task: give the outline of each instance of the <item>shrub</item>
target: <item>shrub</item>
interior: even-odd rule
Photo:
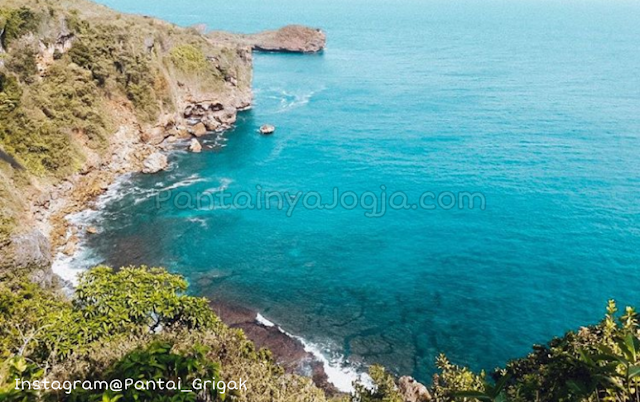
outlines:
[[[10,242],[10,237],[14,227],[15,223],[13,219],[9,217],[3,216],[0,211],[0,248],[8,246]]]
[[[28,33],[36,31],[40,22],[40,16],[27,7],[22,7],[18,9],[8,10],[0,9],[0,32],[4,32],[0,37],[2,44],[6,49],[13,41]]]
[[[381,366],[377,365],[374,365],[369,368],[369,374],[373,382],[373,389],[368,388],[361,384],[355,384],[355,393],[351,399],[351,402],[403,402],[403,399],[398,392],[394,377],[390,374]]]
[[[142,400],[146,401],[185,400],[208,401],[227,398],[241,402],[294,401],[325,402],[324,395],[306,378],[286,374],[272,361],[269,353],[256,348],[240,331],[224,326],[210,310],[205,300],[185,295],[188,286],[182,277],[170,274],[161,268],[131,267],[116,271],[106,267],[97,267],[82,276],[72,301],[23,280],[14,283],[0,282],[0,358],[7,368],[15,362],[27,361],[34,366],[24,367],[23,374],[0,372],[0,401],[21,401],[30,396],[13,392],[13,376],[20,375],[23,379],[47,378],[61,381],[90,380],[104,380],[130,378],[145,380],[182,378],[184,384],[195,378],[236,380],[240,377],[251,380],[247,392],[229,391],[225,393],[182,393],[178,394],[129,390],[114,394],[89,391],[78,391],[71,394],[43,392],[29,400],[81,401],[114,400]],[[39,367],[47,369],[27,375],[28,371]]]
[[[173,48],[170,53],[171,59],[174,65],[180,70],[187,73],[194,72],[200,72],[206,70],[208,66],[208,62],[202,50],[190,44],[183,44],[185,45],[180,45]]]
[[[18,76],[20,80],[26,83],[33,83],[35,78],[34,78],[38,71],[36,60],[37,51],[33,45],[29,43],[23,43],[12,50],[6,64],[7,68]]]
[[[22,94],[22,90],[16,78],[11,75],[8,75],[0,72],[0,117],[4,117],[10,112],[16,109],[19,105]]]

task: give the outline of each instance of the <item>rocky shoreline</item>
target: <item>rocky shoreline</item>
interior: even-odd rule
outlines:
[[[322,363],[311,353],[306,350],[304,345],[301,341],[290,336],[284,332],[276,325],[266,325],[258,319],[258,315],[256,311],[237,305],[231,304],[223,300],[214,300],[209,302],[211,307],[224,323],[233,328],[242,329],[246,336],[259,348],[266,348],[271,351],[276,362],[288,372],[310,377],[317,386],[331,396],[337,395],[341,392],[331,383]]]
[[[112,106],[119,108],[121,119],[119,128],[112,138],[107,158],[93,155],[81,171],[48,188],[40,188],[31,195],[30,209],[36,225],[32,231],[13,240],[16,250],[23,250],[23,254],[15,256],[19,266],[51,266],[58,259],[76,254],[82,237],[96,235],[99,229],[81,222],[75,223],[69,221],[69,216],[94,207],[95,201],[111,187],[116,179],[127,173],[156,173],[167,168],[170,162],[165,154],[181,143],[187,143],[190,151],[196,153],[203,151],[199,138],[208,135],[219,135],[233,127],[237,119],[237,113],[251,107],[252,95],[250,91],[231,91],[229,96],[202,98],[189,93],[180,100],[181,113],[163,115],[155,126],[146,128],[141,127],[126,103]],[[211,306],[225,323],[231,327],[241,329],[260,348],[264,347],[271,350],[276,360],[287,372],[301,374],[312,378],[315,384],[330,395],[338,394],[339,390],[330,383],[322,363],[312,353],[308,352],[300,341],[284,333],[275,326],[271,327],[258,323],[255,311],[216,300]],[[324,34],[318,30],[297,26],[293,30],[285,26],[284,31],[290,33],[272,50],[284,52],[316,52],[324,49]],[[224,39],[208,37],[213,44],[223,44],[236,48],[238,57],[246,64],[252,65],[251,49],[258,49],[247,44],[244,37],[231,34]],[[32,272],[31,278],[38,283],[62,282],[63,288],[72,289],[73,284],[61,278],[49,270],[39,269]],[[311,42],[305,45],[294,33],[295,40],[289,41],[291,32],[318,33],[309,37]],[[237,77],[230,77],[228,81],[232,87],[237,86]]]

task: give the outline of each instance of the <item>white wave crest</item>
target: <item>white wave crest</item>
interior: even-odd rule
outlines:
[[[372,388],[372,381],[369,375],[360,371],[346,360],[343,355],[337,353],[330,347],[325,347],[312,343],[301,337],[288,333],[268,319],[258,313],[256,317],[256,322],[266,327],[275,327],[281,332],[288,336],[301,342],[305,351],[312,354],[316,359],[322,363],[329,382],[335,386],[339,391],[351,394],[355,391],[353,383],[358,382],[369,388]]]

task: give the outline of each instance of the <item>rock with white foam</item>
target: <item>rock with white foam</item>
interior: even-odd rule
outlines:
[[[198,140],[194,138],[194,139],[191,140],[189,147],[189,151],[193,152],[194,153],[200,153],[202,150],[202,146]]]
[[[266,135],[270,135],[274,133],[275,131],[275,126],[269,124],[265,124],[261,126],[259,130],[261,134]]]
[[[151,174],[159,172],[166,169],[168,166],[168,160],[167,156],[161,153],[157,152],[150,155],[144,160],[143,165],[142,172],[146,174]]]

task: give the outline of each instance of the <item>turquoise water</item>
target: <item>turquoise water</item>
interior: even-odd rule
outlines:
[[[241,115],[237,128],[215,142],[225,147],[195,155],[177,151],[171,157],[174,170],[152,176],[135,176],[121,184],[120,193],[108,203],[99,219],[104,233],[89,240],[94,253],[110,264],[159,264],[188,276],[195,292],[251,306],[285,329],[356,363],[382,363],[396,371],[428,381],[436,354],[444,351],[454,362],[489,369],[528,352],[532,344],[601,318],[607,298],[640,305],[640,47],[640,2],[557,1],[295,1],[291,0],[219,2],[151,0],[102,0],[120,10],[154,15],[184,25],[207,23],[210,28],[251,32],[295,22],[322,27],[329,36],[328,49],[320,56],[258,54],[255,58],[255,108]],[[482,193],[486,208],[389,210],[380,218],[366,217],[362,208],[324,210],[297,208],[291,216],[280,210],[213,209],[180,209],[168,202],[157,204],[154,196],[170,188],[193,195],[201,191],[256,192],[256,186],[272,191],[314,191],[329,198],[333,190],[381,193],[381,184],[389,194],[401,190],[414,202],[425,190],[435,194],[469,192]],[[269,138],[255,132],[263,123],[275,124],[277,132]]]

